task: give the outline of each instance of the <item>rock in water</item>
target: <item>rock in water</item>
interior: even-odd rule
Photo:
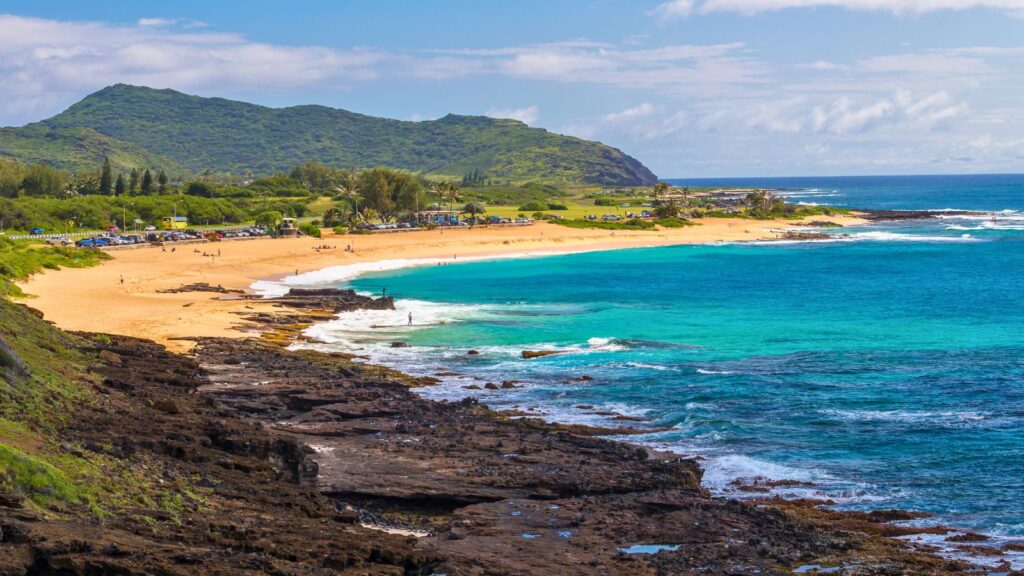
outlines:
[[[553,350],[543,350],[539,351],[523,350],[522,353],[522,359],[532,359],[537,358],[563,353],[563,351]]]

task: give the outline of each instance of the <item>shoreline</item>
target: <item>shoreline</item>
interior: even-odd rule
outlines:
[[[252,336],[254,332],[241,326],[241,319],[238,315],[245,309],[256,311],[264,310],[272,313],[276,306],[273,301],[266,301],[246,299],[223,299],[219,294],[211,299],[209,292],[158,293],[157,290],[179,287],[187,282],[187,277],[171,273],[170,277],[177,278],[176,285],[165,288],[156,288],[162,283],[170,280],[167,275],[158,275],[150,279],[149,287],[151,291],[132,292],[129,283],[123,294],[125,298],[110,298],[103,304],[108,307],[120,302],[158,301],[169,306],[173,304],[184,309],[178,319],[184,328],[190,326],[195,318],[199,330],[223,330],[214,334],[187,334],[168,336],[165,342],[144,332],[132,333],[127,335],[153,339],[171,348],[190,349],[192,344],[191,340],[177,340],[173,338],[200,338],[206,336],[222,336],[235,337]],[[652,236],[659,236],[658,232],[636,235],[631,234],[628,242],[612,241],[598,235],[573,245],[563,250],[543,252],[520,252],[502,251],[487,253],[483,250],[471,256],[465,256],[459,261],[476,261],[499,258],[511,258],[540,257],[591,251],[707,243],[747,241],[748,240],[712,240],[708,242],[687,242],[675,237],[664,243],[658,242],[646,245],[637,243],[638,239],[650,240]],[[351,271],[352,267],[363,268],[362,272],[354,273],[351,277],[367,272],[366,268],[386,262],[400,262],[405,265],[389,269],[397,269],[406,265],[428,265],[449,260],[440,256],[420,258],[387,260],[383,259],[362,259],[342,265]],[[339,245],[337,252],[347,255],[342,249],[342,243],[352,237],[329,237],[322,239],[306,239],[303,244],[324,245]],[[233,263],[230,272],[233,279],[247,279],[251,277],[245,272],[237,269],[241,264]],[[207,277],[224,278],[230,276],[220,271],[198,271],[205,282]],[[276,275],[277,280],[268,281],[265,275],[263,281],[278,284],[286,284],[285,280],[292,276],[285,271]],[[203,244],[205,248],[220,248],[226,257],[225,249],[232,244],[225,244]],[[216,322],[205,322],[201,319],[208,315],[211,309],[217,313]],[[235,284],[221,284],[228,290],[251,288]],[[104,268],[116,268],[112,265],[119,260],[115,255],[115,260],[111,263],[87,270],[98,270]],[[35,293],[31,288],[35,282],[30,281],[22,285],[28,293]],[[110,329],[98,328],[77,328],[90,331],[110,332]],[[369,251],[389,253],[387,248],[375,247]],[[305,274],[314,274],[330,269],[321,267]],[[618,441],[637,446],[644,445],[620,438]],[[119,324],[119,326],[134,329],[140,326],[135,324]],[[256,258],[256,263],[262,267],[269,266],[266,262]],[[47,318],[53,320],[46,309],[47,303],[40,307],[46,314]],[[293,240],[266,241],[269,242],[292,244]],[[253,246],[256,241],[239,243],[246,247]],[[318,260],[320,258],[300,258],[302,262]],[[88,322],[104,322],[103,318],[94,318]],[[333,278],[323,283],[336,282],[344,278]],[[143,249],[135,252],[155,252],[155,249]],[[50,273],[39,278],[48,276],[54,278],[60,275]],[[327,250],[328,257],[335,254],[335,250]],[[761,238],[748,241],[765,241],[771,238]],[[310,287],[309,282],[300,282],[303,287]],[[120,274],[116,269],[106,275]],[[149,266],[160,266],[159,262],[155,263],[150,262]],[[772,228],[765,231],[773,233],[778,228]],[[142,266],[133,259],[131,265]],[[365,245],[364,237],[356,237],[357,241],[362,240]],[[234,321],[225,327],[223,322]],[[656,240],[665,240],[666,236],[661,236]],[[274,265],[280,268],[285,264],[279,263]],[[36,302],[29,301],[28,304],[35,306]],[[185,254],[191,246],[185,246]],[[119,318],[119,322],[124,322],[125,318]],[[777,226],[776,222],[767,222],[771,224]],[[866,223],[857,220],[856,224]],[[493,243],[493,239],[487,238],[489,242]],[[293,244],[287,248],[296,248]],[[221,315],[233,315],[226,318]],[[323,254],[315,252],[319,257]],[[288,268],[293,264],[290,260]]]
[[[256,334],[240,315],[272,311],[272,305],[258,300],[196,292],[166,293],[184,285],[201,282],[251,294],[254,282],[279,282],[293,275],[315,272],[337,266],[370,266],[376,262],[395,260],[467,261],[514,257],[558,255],[589,251],[732,242],[779,241],[781,229],[795,228],[807,221],[827,221],[844,226],[864,225],[870,221],[854,216],[813,216],[800,221],[782,220],[699,219],[698,226],[650,231],[574,229],[546,223],[517,228],[441,229],[410,234],[352,235],[338,236],[326,234],[324,238],[264,239],[169,246],[166,252],[155,246],[110,253],[113,259],[95,267],[45,272],[20,283],[29,304],[65,330],[93,331],[149,338],[179,352],[189,350],[195,337],[242,337]],[[317,250],[321,246],[332,246],[327,250]]]

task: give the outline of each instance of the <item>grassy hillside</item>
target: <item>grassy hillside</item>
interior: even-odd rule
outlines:
[[[0,148],[44,149],[43,144],[28,145],[46,135],[45,128],[59,131],[88,129],[170,159],[194,171],[210,170],[237,174],[286,172],[301,162],[316,161],[338,167],[388,166],[457,177],[475,171],[492,181],[517,182],[536,180],[614,185],[654,183],[656,177],[638,161],[604,144],[555,134],[512,120],[450,115],[434,121],[410,122],[373,117],[321,106],[300,106],[277,109],[223,99],[191,96],[170,90],[115,85],[96,92],[57,116],[24,128],[6,130],[0,136]],[[53,146],[52,160],[36,154],[36,159],[65,164],[81,151]]]
[[[37,124],[21,128],[0,128],[0,156],[14,159],[29,163],[42,163],[73,171],[97,169],[107,157],[114,168],[125,172],[134,167],[159,167],[170,173],[184,172],[184,168],[177,162],[150,152],[138,145],[117,140],[86,127],[52,128]]]

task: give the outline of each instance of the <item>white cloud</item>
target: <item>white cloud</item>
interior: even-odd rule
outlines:
[[[290,47],[253,42],[235,34],[175,31],[159,26],[121,26],[89,22],[69,22],[5,15],[0,15],[0,81],[5,87],[5,96],[0,103],[0,121],[32,120],[51,110],[56,101],[67,105],[88,92],[110,84],[120,82],[200,92],[255,89],[277,91],[281,86],[302,87],[332,81],[341,84],[377,76],[376,66],[386,58],[383,53],[366,50],[341,51],[318,47]]]
[[[155,27],[174,25],[177,21],[176,19],[158,18],[140,18],[137,22],[139,26],[146,27]]]
[[[740,86],[763,83],[767,68],[749,57],[743,44],[675,45],[646,49],[580,40],[489,49],[390,51],[370,49],[337,49],[313,46],[288,46],[255,42],[241,35],[194,29],[191,22],[164,18],[143,18],[133,25],[67,21],[0,15],[0,80],[7,89],[0,103],[0,124],[37,119],[79,99],[84,94],[116,82],[173,88],[200,94],[229,96],[259,91],[275,93],[296,92],[312,87],[342,90],[360,82],[389,78],[439,81],[472,76],[494,76],[555,82],[596,84],[630,89],[645,88],[678,95],[723,93]]]
[[[597,118],[578,122],[563,127],[561,131],[584,138],[597,138],[626,139],[634,141],[649,141],[663,139],[678,133],[688,125],[688,114],[684,111],[673,111],[648,102],[643,103],[618,111],[605,114]]]
[[[1024,0],[703,0],[698,3],[694,0],[672,0],[659,5],[648,13],[663,20],[686,17],[695,12],[705,13],[716,12],[735,12],[743,14],[751,14],[797,8],[833,7],[856,11],[885,11],[897,14],[917,14],[942,10],[965,10],[975,8],[988,8],[1008,11],[1012,14],[1018,14],[1024,7]]]
[[[573,41],[487,49],[436,50],[427,53],[433,57],[414,59],[416,74],[425,77],[452,77],[485,74],[503,75],[515,78],[598,84],[610,86],[655,88],[682,93],[703,93],[720,92],[733,86],[761,83],[767,68],[748,57],[743,43],[729,43],[706,45],[671,45],[648,49],[630,49],[602,43],[577,40]]]
[[[493,118],[500,118],[517,120],[526,124],[531,125],[539,119],[540,113],[539,107],[535,105],[518,108],[490,109],[483,114]]]
[[[172,19],[170,18],[151,17],[147,18],[140,18],[137,22],[138,26],[143,27],[159,27],[180,26],[184,28],[201,28],[209,25],[204,22],[196,20],[191,20],[176,18]]]
[[[947,92],[937,92],[916,101],[910,92],[902,91],[889,98],[885,98],[868,104],[858,105],[848,98],[842,98],[834,102],[829,106],[817,106],[811,113],[813,131],[818,132],[828,132],[840,135],[867,131],[879,126],[903,123],[909,124],[915,129],[932,129],[967,113],[970,107],[965,103],[956,103]]]
[[[689,16],[692,12],[694,7],[694,0],[671,0],[658,5],[652,10],[647,13],[651,15],[663,20],[667,20]]]
[[[609,113],[604,117],[607,122],[616,122],[633,120],[650,116],[654,113],[655,109],[654,105],[645,102],[639,105],[617,112]]]

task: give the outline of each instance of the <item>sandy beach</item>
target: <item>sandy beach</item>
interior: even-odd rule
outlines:
[[[618,231],[574,229],[543,222],[526,227],[500,227],[370,235],[327,236],[323,238],[259,239],[192,244],[170,245],[165,250],[152,246],[110,252],[113,259],[95,268],[54,270],[35,276],[21,286],[30,297],[26,302],[62,328],[150,338],[177,352],[189,349],[193,343],[180,338],[208,336],[242,336],[248,334],[239,315],[267,309],[271,304],[202,292],[160,293],[187,284],[200,282],[248,291],[253,282],[338,266],[397,259],[435,259],[564,253],[597,250],[723,242],[770,240],[780,236],[779,230],[793,227],[796,222],[784,220],[700,219],[699,226],[653,231]],[[814,216],[811,220],[831,222],[845,226],[866,222],[853,216]],[[329,250],[316,250],[321,245],[336,247]],[[354,247],[351,253],[344,249],[350,244]]]

